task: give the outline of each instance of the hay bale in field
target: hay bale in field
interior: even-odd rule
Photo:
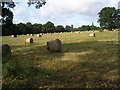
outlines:
[[[43,33],[39,33],[42,35],[43,35]]]
[[[28,38],[27,40],[26,38],[25,44],[29,43],[33,43],[33,38]]]
[[[37,37],[41,37],[43,35],[37,34]]]
[[[34,36],[34,34],[30,34],[30,36]]]
[[[60,52],[62,48],[61,41],[58,39],[50,41],[47,42],[47,49],[51,52]]]
[[[95,37],[96,36],[95,33],[91,33],[90,36],[91,37]]]
[[[18,36],[16,35],[12,35],[12,37],[16,38]]]
[[[105,31],[109,31],[106,29],[102,30]]]
[[[116,29],[113,31],[120,31],[120,29]]]
[[[11,55],[11,49],[9,45],[8,44],[4,44],[3,46],[2,44],[2,55],[3,59],[5,57],[10,57]]]
[[[76,31],[75,33],[80,33],[80,31]]]

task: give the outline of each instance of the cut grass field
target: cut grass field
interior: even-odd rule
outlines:
[[[22,88],[23,87],[52,88],[107,88],[115,88],[120,87],[119,82],[120,84],[120,76],[118,73],[118,48],[120,45],[118,39],[118,31],[114,32],[113,31],[95,32],[96,33],[96,37],[89,37],[89,34],[93,32],[89,31],[89,32],[85,31],[87,32],[75,33],[71,33],[49,34],[42,35],[42,37],[33,36],[21,35],[16,38],[12,38],[11,36],[6,36],[2,37],[3,43],[4,44],[9,44],[11,47],[12,53],[12,57],[7,60],[3,59],[3,71],[3,88],[12,87],[18,87]],[[57,38],[61,40],[62,42],[62,52],[50,53],[46,48],[46,43],[47,41],[57,39]],[[25,44],[25,40],[30,37],[34,38],[34,43],[32,44]]]

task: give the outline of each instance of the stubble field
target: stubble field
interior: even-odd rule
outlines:
[[[35,34],[34,36],[20,35],[16,38],[12,38],[11,36],[6,36],[2,37],[2,44],[6,44],[10,45],[12,52],[12,57],[8,59],[9,58],[4,58],[3,60],[2,69],[3,79],[2,84],[3,82],[3,88],[13,87],[17,88],[26,87],[36,88],[34,87],[41,88],[102,88],[111,87],[115,88],[120,87],[119,82],[120,84],[120,77],[118,71],[119,65],[118,60],[118,52],[119,48],[118,47],[120,46],[118,38],[118,31],[107,31],[101,32],[95,31],[96,35],[96,37],[90,37],[89,34],[93,32],[91,31],[87,31],[85,32],[75,33],[71,33],[49,34],[45,34],[41,36],[43,37],[37,37]],[[47,41],[57,39],[57,38],[61,40],[62,42],[62,51],[53,53],[49,52],[46,48],[46,43]],[[33,44],[25,44],[25,40],[30,37],[31,37],[35,40]]]

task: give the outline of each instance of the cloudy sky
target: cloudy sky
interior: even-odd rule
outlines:
[[[14,19],[13,21],[14,23],[18,23],[22,22],[23,23],[30,22],[34,24],[35,23],[39,23],[44,24],[48,21],[54,22],[55,26],[60,25],[66,26],[67,25],[72,25],[72,23],[74,27],[80,27],[82,25],[91,25],[93,21],[94,23],[94,25],[99,26],[99,23],[97,23],[98,16],[97,13],[104,7],[114,7],[118,8],[118,4],[117,6],[119,0],[46,0],[46,5],[45,5],[39,9],[36,9],[34,5],[28,7],[27,2],[29,0],[12,0],[16,2],[17,2],[16,7],[12,10],[14,15]]]

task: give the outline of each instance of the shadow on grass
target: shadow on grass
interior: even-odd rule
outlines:
[[[55,72],[52,70],[48,70],[43,68],[39,68],[39,69],[29,64],[28,66],[26,63],[25,63],[18,61],[20,62],[13,61],[15,62],[11,62],[9,61],[3,64],[3,79],[4,83],[2,85],[2,89],[8,89],[12,88],[10,89],[15,88],[13,89],[19,88],[17,89],[22,88],[33,88],[38,87],[38,83],[41,85],[46,85],[43,81],[47,81],[47,79],[45,77],[49,75],[50,75],[51,71],[53,73]],[[39,82],[41,81],[42,81],[43,82]],[[38,77],[39,75],[39,79]],[[38,81],[36,81],[37,79]]]
[[[116,88],[120,87],[119,82],[120,84],[120,80],[118,72],[118,43],[117,45],[112,42],[86,42],[81,43],[74,43],[64,44],[63,47],[65,48],[63,52],[65,53],[68,52],[74,52],[74,53],[78,52],[91,51],[91,50],[94,52],[81,56],[83,55],[77,55],[79,56],[79,60],[75,63],[69,60],[66,63],[71,62],[70,65],[69,65],[58,70],[56,75],[54,75],[51,77],[50,78],[51,84],[52,82],[51,87],[63,87],[80,88]]]
[[[66,52],[67,54],[68,52],[72,53],[76,53],[87,52],[91,51],[93,52],[82,54],[78,54],[77,56],[78,61],[76,62],[71,61],[73,60],[64,60],[66,61],[59,60],[58,63],[53,64],[52,65],[57,69],[51,68],[42,68],[43,72],[41,72],[41,68],[43,67],[37,67],[35,66],[37,71],[35,75],[35,77],[31,78],[31,82],[36,84],[37,85],[33,87],[55,87],[57,88],[62,87],[81,88],[107,88],[105,87],[115,88],[120,87],[119,84],[120,83],[118,75],[118,63],[117,59],[118,55],[117,49],[118,51],[118,43],[117,45],[112,42],[108,41],[104,42],[100,41],[102,42],[93,41],[95,42],[87,42],[69,43],[63,44],[63,48],[62,52],[52,53],[51,54],[48,50],[47,52],[46,46],[37,46],[25,51],[23,50],[14,53],[12,58],[18,60],[24,61],[27,60],[34,65],[34,61],[37,62],[42,62],[36,65],[42,65],[43,62],[40,61],[48,61],[48,67],[50,63],[51,64],[52,59],[53,61],[57,59],[55,58],[60,58],[64,56]],[[60,65],[57,64],[60,63],[61,63],[60,68],[56,68]],[[31,73],[34,73],[34,71],[31,71]]]
[[[108,48],[108,51],[110,47],[110,49],[114,48],[117,49],[118,47],[118,45],[114,45],[113,42],[107,41],[109,42],[99,42],[95,41],[93,42],[88,42],[72,43],[67,43],[62,45],[62,52],[57,52],[53,53],[49,52],[46,48],[46,46],[39,46],[39,44],[37,43],[32,44],[20,45],[21,46],[17,45],[16,46],[14,45],[13,44],[12,48],[21,48],[21,50],[17,52],[13,52],[13,56],[20,56],[24,57],[25,55],[25,58],[33,56],[33,57],[36,56],[34,57],[38,57],[42,56],[40,57],[46,57],[51,58],[49,57],[53,58],[60,57],[64,56],[64,53],[71,52],[83,52],[92,50],[98,52],[96,51],[101,52],[106,49],[107,50]],[[28,49],[25,50],[24,48],[22,51],[22,47],[26,48],[30,48]],[[43,59],[45,58],[41,58]]]
[[[11,45],[11,48],[14,49],[18,48],[22,48],[25,47],[23,48],[27,47],[31,47],[35,45],[40,45],[36,42],[28,44],[23,43],[22,45]]]

